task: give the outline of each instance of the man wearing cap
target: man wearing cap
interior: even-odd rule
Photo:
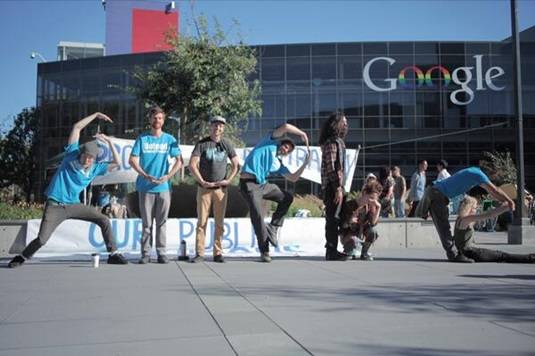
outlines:
[[[263,138],[253,149],[246,158],[240,177],[240,190],[249,207],[251,221],[257,238],[262,262],[271,262],[269,251],[269,242],[274,246],[278,245],[277,236],[278,229],[283,225],[285,215],[293,200],[292,194],[286,191],[282,191],[278,186],[267,182],[267,177],[271,174],[280,175],[292,182],[297,182],[310,160],[310,152],[308,138],[305,132],[290,124],[286,123],[277,128],[269,135]],[[308,154],[301,167],[292,174],[282,162],[282,157],[289,155],[296,148],[294,143],[290,138],[282,137],[288,134],[299,136],[308,148]],[[272,216],[271,222],[267,227],[264,221],[262,211],[262,199],[274,201],[278,203],[277,207]]]
[[[109,253],[107,264],[127,264],[127,260],[118,252],[113,238],[111,225],[108,218],[93,207],[81,204],[79,198],[80,194],[96,176],[103,175],[117,167],[120,161],[117,151],[109,138],[103,134],[97,134],[95,138],[107,143],[113,155],[113,162],[95,162],[100,150],[95,141],[86,143],[81,149],[79,145],[80,131],[95,119],[113,122],[109,117],[101,113],[97,112],[75,123],[71,131],[62,161],[45,193],[47,198],[41,223],[37,237],[23,250],[22,254],[15,257],[9,262],[8,267],[13,268],[21,266],[26,260],[31,258],[49,239],[56,228],[65,220],[72,219],[87,221],[97,224],[101,229],[106,248]]]
[[[156,225],[156,242],[157,262],[164,264],[169,262],[166,252],[166,224],[170,208],[171,198],[171,184],[170,180],[182,166],[182,160],[177,140],[171,135],[163,132],[162,127],[165,121],[165,113],[159,106],[153,106],[149,111],[148,116],[152,131],[141,134],[136,140],[133,146],[129,160],[130,165],[138,174],[136,182],[136,189],[139,195],[139,206],[143,229],[141,244],[141,257],[137,263],[146,264],[150,262],[150,252],[152,244],[153,221]],[[170,171],[169,157],[177,158]]]
[[[200,140],[195,146],[190,159],[189,169],[198,184],[197,193],[197,215],[198,219],[196,230],[196,257],[191,261],[195,263],[204,261],[206,229],[210,211],[212,207],[215,224],[215,230],[213,252],[213,260],[220,263],[224,262],[222,251],[222,238],[224,231],[224,220],[227,202],[227,187],[238,171],[239,165],[239,160],[232,143],[223,138],[226,121],[225,117],[215,116],[210,121],[210,135]],[[231,160],[231,171],[227,175],[227,159]]]

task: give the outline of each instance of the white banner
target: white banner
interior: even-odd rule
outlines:
[[[96,251],[106,252],[100,229],[97,225],[79,220],[67,220],[56,229],[47,244],[38,251],[35,257],[87,255]],[[322,256],[325,252],[324,245],[325,241],[324,234],[325,219],[321,218],[288,218],[279,232],[279,248],[271,248],[272,255],[291,256]],[[246,218],[226,218],[225,223],[225,230],[222,243],[224,256],[259,256],[256,238],[250,220]],[[142,231],[142,223],[140,219],[112,219],[112,229],[119,252],[130,254],[139,254]],[[188,254],[193,257],[195,253],[195,231],[197,219],[169,219],[167,223],[167,248],[169,255],[176,255],[182,240],[186,241]],[[40,219],[28,220],[26,239],[27,244],[37,236],[40,224]],[[209,219],[206,240],[206,256],[211,257],[213,246],[213,236],[215,228],[213,219]],[[306,233],[302,232],[305,225]]]
[[[104,176],[97,177],[92,183],[98,185],[105,184],[112,184],[133,182],[137,179],[137,174],[130,166],[128,161],[134,142],[133,140],[128,140],[113,138],[112,140],[119,154],[121,161],[120,168]],[[302,178],[321,184],[321,149],[317,146],[311,146],[311,160],[308,166],[303,173]],[[291,171],[295,171],[301,166],[305,159],[307,153],[306,146],[297,146],[295,150],[289,155],[283,158],[283,162]],[[358,157],[358,150],[352,149],[346,149],[346,178],[345,190],[349,192]],[[111,152],[106,144],[102,142],[97,142],[102,149],[102,153],[98,157],[98,161],[107,160],[111,160]],[[190,145],[180,145],[184,162],[188,165],[194,146]],[[243,165],[244,160],[253,147],[235,149],[240,160],[240,165]]]

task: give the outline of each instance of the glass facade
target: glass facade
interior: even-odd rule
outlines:
[[[477,162],[483,151],[508,150],[515,155],[515,137],[513,110],[511,45],[506,42],[358,42],[352,43],[300,44],[256,46],[258,61],[257,73],[250,79],[260,79],[262,86],[263,115],[258,118],[251,118],[243,138],[250,146],[271,130],[285,121],[294,124],[308,132],[312,144],[317,144],[320,127],[329,114],[338,109],[346,114],[350,128],[346,141],[351,149],[360,144],[364,149],[359,158],[352,189],[359,189],[367,172],[378,173],[379,167],[397,165],[408,179],[421,158],[429,161],[428,180],[435,179],[434,163],[445,158],[450,164],[450,173]],[[161,53],[148,53],[39,64],[37,101],[43,125],[42,163],[61,151],[73,122],[97,110],[110,115],[116,123],[105,128],[107,133],[120,137],[134,137],[145,123],[142,104],[123,89],[133,84],[131,74],[135,65],[142,66],[154,63],[161,57]],[[524,101],[524,127],[526,180],[528,188],[535,189],[535,42],[522,42],[522,73]],[[298,193],[319,192],[316,184],[301,180],[294,188]]]

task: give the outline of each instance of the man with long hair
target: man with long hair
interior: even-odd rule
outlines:
[[[325,215],[326,221],[325,228],[326,246],[326,260],[347,260],[348,255],[337,250],[339,232],[339,228],[341,221],[341,215],[340,213],[344,199],[345,168],[346,164],[345,145],[344,139],[348,131],[348,125],[347,120],[344,114],[340,112],[332,113],[324,124],[320,132],[319,142],[322,152],[321,175],[323,201],[325,205]]]

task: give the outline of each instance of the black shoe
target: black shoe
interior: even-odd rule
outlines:
[[[269,242],[272,246],[277,247],[278,245],[278,232],[279,226],[274,225],[270,223],[266,226],[267,230],[267,238]]]
[[[161,254],[163,255],[158,255],[157,260],[158,263],[161,264],[168,264],[169,262],[169,258],[165,255]]]
[[[108,257],[107,264],[116,264],[123,265],[128,264],[128,262],[124,256],[122,254],[118,253],[113,253],[115,254],[110,254]]]
[[[148,264],[150,261],[150,256],[148,255],[143,255],[138,261],[139,264]]]
[[[22,255],[17,255],[8,263],[8,267],[11,268],[16,268],[21,266],[25,261],[24,257],[20,256]]]
[[[265,252],[261,254],[261,262],[268,263],[270,263],[272,260],[271,255],[270,257],[269,252]]]
[[[458,254],[454,259],[452,262],[463,263],[473,263],[476,262],[472,259],[467,257],[462,254]]]
[[[199,263],[204,262],[204,257],[199,255],[196,255],[191,261],[191,263]]]
[[[329,249],[326,253],[326,260],[329,261],[346,261],[349,257],[347,254],[339,252],[340,251],[335,250],[329,251]]]
[[[224,263],[225,261],[222,255],[217,255],[213,257],[213,261],[219,263]]]
[[[361,260],[368,261],[372,261],[374,260],[373,257],[366,253],[367,254],[361,254],[360,259]]]

